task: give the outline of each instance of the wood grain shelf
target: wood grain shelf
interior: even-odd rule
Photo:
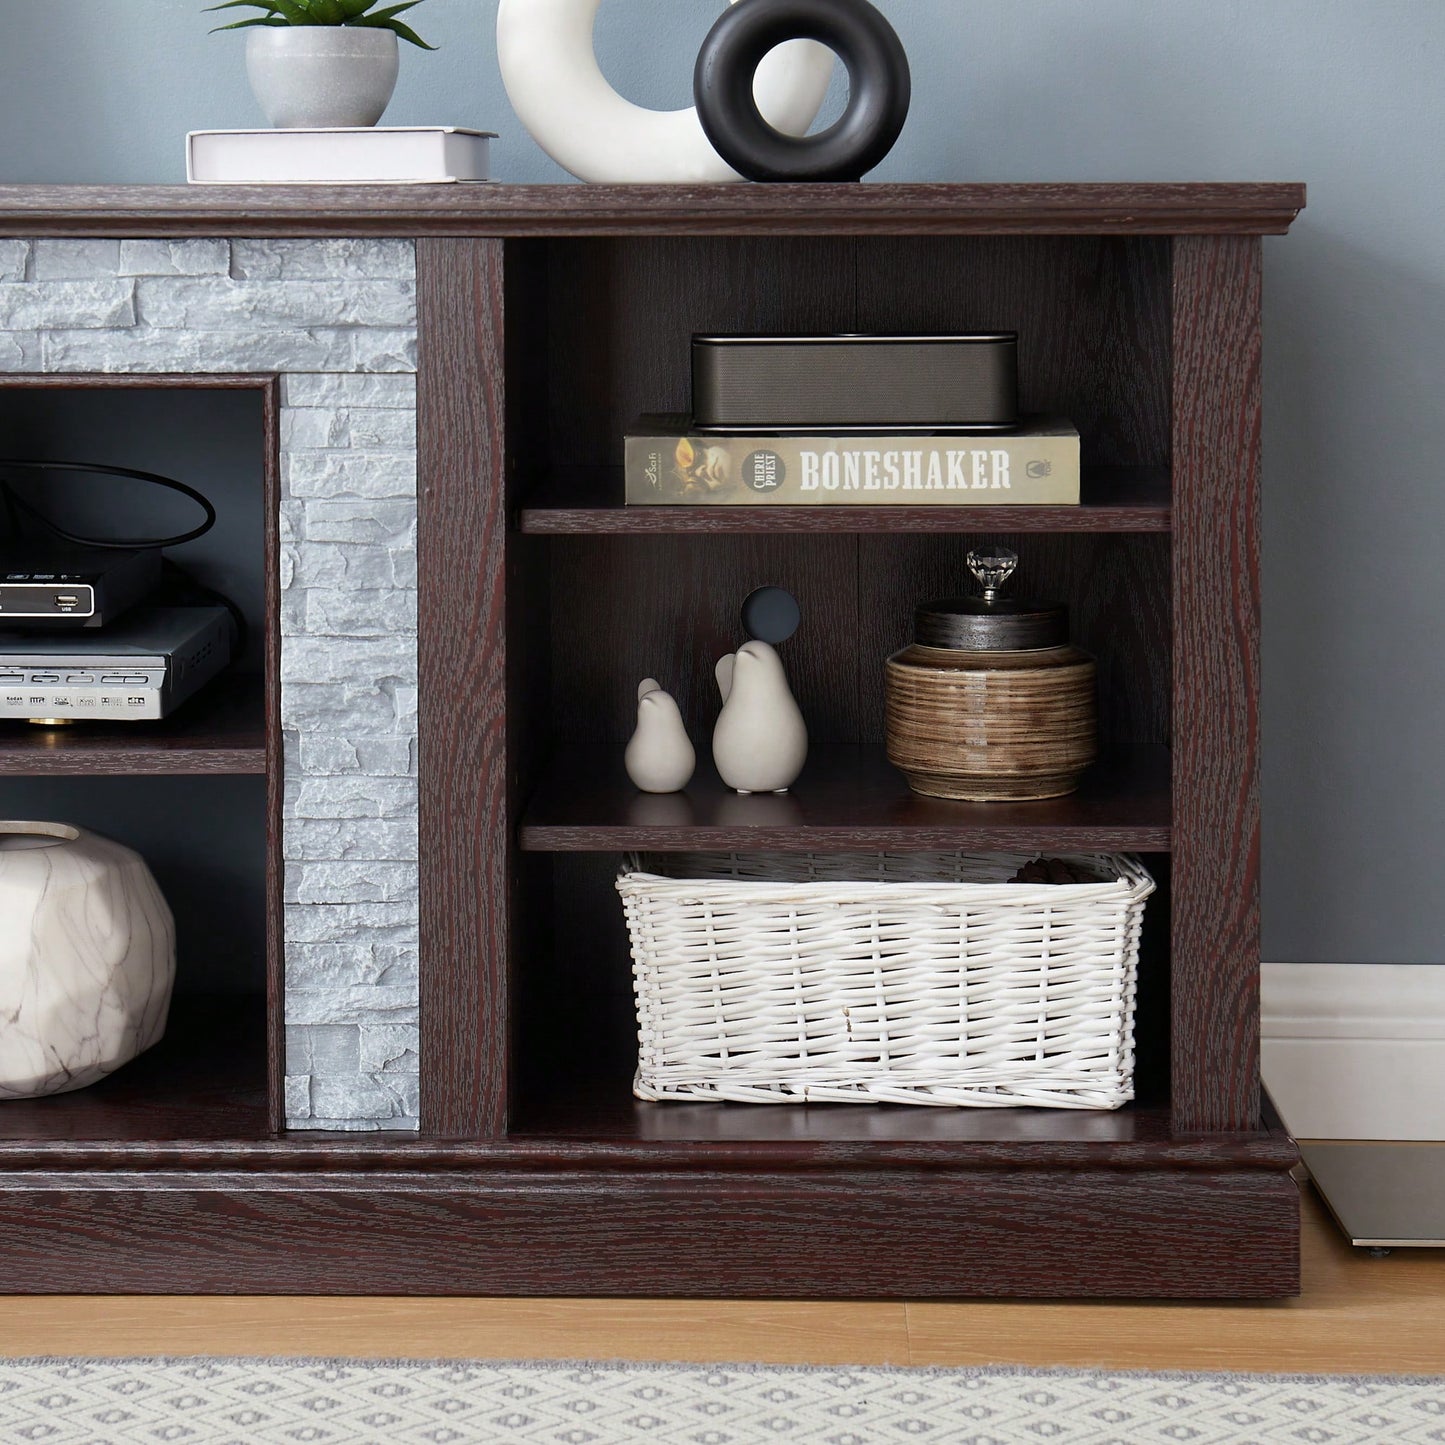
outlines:
[[[1175,1136],[1167,1106],[1129,1104],[1118,1110],[982,1109],[860,1105],[657,1103],[636,1100],[625,1082],[587,1080],[529,1106],[524,1103],[508,1134],[508,1146],[534,1153],[564,1145],[576,1157],[590,1151],[613,1162],[653,1160],[660,1168],[687,1159],[716,1168],[743,1161],[780,1167],[883,1167],[984,1169],[1035,1167],[1216,1168],[1247,1163],[1288,1168],[1295,1155],[1284,1134]]]
[[[686,793],[661,796],[639,793],[624,773],[621,747],[570,748],[557,755],[523,816],[519,841],[524,850],[551,852],[627,850],[660,851],[721,850],[838,851],[854,849],[967,849],[1166,852],[1171,846],[1169,753],[1161,747],[1139,749],[1129,760],[1096,766],[1074,796],[1043,802],[975,804],[928,798],[915,794],[876,748],[847,746],[814,747],[802,777],[788,795],[740,796],[726,790],[709,766],[702,766]]]
[[[504,1139],[448,1142],[401,1130],[361,1134],[311,1130],[266,1136],[244,1074],[232,1084],[209,1082],[186,1108],[162,1089],[120,1088],[125,1073],[111,1081],[108,1109],[81,1094],[21,1105],[16,1130],[0,1137],[0,1170],[38,1168],[93,1172],[117,1165],[243,1173],[281,1170],[303,1175],[329,1171],[473,1175],[491,1169],[645,1172],[654,1168],[713,1175],[766,1169],[783,1172],[836,1172],[855,1168],[971,1172],[1029,1168],[1122,1170],[1260,1168],[1289,1169],[1298,1155],[1281,1130],[1209,1135],[1176,1135],[1167,1107],[1130,1105],[1112,1112],[1023,1109],[943,1109],[850,1105],[655,1104],[632,1099],[625,1084],[585,1084],[572,1094],[525,1107]],[[60,1100],[84,1101],[84,1107],[61,1107]]]
[[[538,535],[588,534],[943,533],[1019,532],[1042,533],[1094,532],[1103,533],[1169,532],[1172,525],[1169,475],[1163,468],[1095,468],[1085,472],[1079,506],[939,506],[935,505],[741,506],[625,506],[622,468],[561,468],[541,481],[524,502],[517,520],[520,532]]]
[[[1305,187],[1295,183],[1097,183],[786,185],[720,187],[713,185],[522,185],[486,183],[428,189],[414,186],[178,186],[0,185],[0,216],[7,235],[163,237],[188,235],[295,236],[501,237],[699,235],[1087,235],[1284,234],[1305,203]]]
[[[83,723],[63,728],[43,728],[20,722],[0,722],[0,776],[125,775],[258,775],[267,772],[263,681],[258,676],[218,679],[165,720],[154,722]]]

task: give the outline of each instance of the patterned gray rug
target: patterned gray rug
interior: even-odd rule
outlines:
[[[787,1368],[740,1366],[521,1364],[205,1359],[99,1361],[52,1359],[0,1362],[0,1440],[61,1445],[470,1445],[474,1442],[544,1442],[548,1445],[623,1445],[633,1441],[690,1445],[776,1445],[780,1442],[845,1445],[930,1441],[943,1445],[1337,1445],[1434,1445],[1445,1440],[1445,1379],[1100,1373],[1064,1371]]]

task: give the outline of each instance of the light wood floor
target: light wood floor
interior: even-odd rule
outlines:
[[[652,1361],[955,1365],[1006,1364],[1157,1369],[1445,1374],[1445,1251],[1401,1251],[1375,1261],[1349,1248],[1310,1193],[1305,1204],[1304,1295],[1282,1304],[850,1304],[717,1302],[99,1297],[0,1298],[0,1355],[327,1355],[369,1357],[513,1359],[627,1359]]]

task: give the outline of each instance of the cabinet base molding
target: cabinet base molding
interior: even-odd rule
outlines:
[[[1057,1170],[897,1170],[884,1173],[638,1172],[34,1173],[0,1175],[0,1267],[10,1294],[204,1294],[901,1298],[993,1297],[1278,1298],[1299,1292],[1299,1195],[1291,1176],[1278,1170]]]

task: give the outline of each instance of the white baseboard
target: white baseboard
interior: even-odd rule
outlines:
[[[1288,1129],[1298,1139],[1445,1140],[1445,966],[1275,964],[1263,966],[1262,1062],[1265,1084]]]

